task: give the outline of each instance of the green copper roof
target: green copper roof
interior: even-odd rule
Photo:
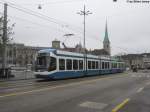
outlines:
[[[106,20],[105,32],[104,42],[103,40],[104,44],[106,42],[111,42],[109,41],[108,32],[107,26],[107,22]]]

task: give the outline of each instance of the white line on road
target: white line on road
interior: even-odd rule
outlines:
[[[144,88],[145,87],[142,87],[138,89],[137,92],[137,93],[141,92]]]

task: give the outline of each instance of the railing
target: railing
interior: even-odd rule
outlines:
[[[0,78],[0,81],[17,80],[23,80],[36,78],[34,76],[34,72],[33,71],[28,69],[25,67],[11,67],[11,69],[7,70],[7,74],[4,76],[2,76],[2,74],[0,71],[0,76],[1,76],[3,77],[1,77]]]

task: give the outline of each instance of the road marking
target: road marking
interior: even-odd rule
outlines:
[[[13,93],[2,95],[0,97],[1,98],[7,97],[20,95],[27,94],[35,92],[42,92],[43,91],[56,89],[65,87],[74,86],[82,84],[85,84],[94,82],[105,79],[111,79],[116,77],[110,76],[112,77],[105,77],[98,79],[96,79],[88,81],[81,81],[68,84],[61,85],[55,86],[51,87],[53,86],[49,86],[41,89],[37,89],[29,91],[19,92]],[[116,78],[121,78],[123,76],[116,76],[118,77]],[[129,74],[125,74],[124,76],[128,75]]]
[[[137,92],[137,93],[141,92],[144,88],[145,87],[142,87],[138,89]]]
[[[113,109],[112,108],[112,112],[117,112],[119,110],[129,102],[130,100],[128,97],[127,99],[122,102],[122,103],[118,105]]]
[[[100,109],[101,110],[105,108],[108,104],[102,103],[100,103],[87,101],[85,102],[84,102],[78,105],[81,107],[84,107],[94,109]]]

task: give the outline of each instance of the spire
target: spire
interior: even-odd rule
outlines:
[[[107,43],[107,42],[110,43],[108,36],[108,32],[107,25],[107,20],[106,20],[105,33],[104,41],[102,42]]]

